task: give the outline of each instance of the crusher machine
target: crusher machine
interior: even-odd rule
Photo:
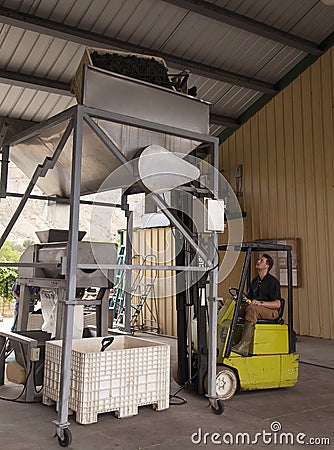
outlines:
[[[203,379],[208,374],[208,397],[213,410],[221,414],[223,407],[217,396],[215,383],[216,369],[218,261],[218,233],[224,230],[224,203],[221,199],[223,194],[219,182],[218,161],[219,139],[209,135],[209,104],[180,92],[107,71],[86,63],[81,69],[77,96],[79,104],[4,142],[10,158],[31,180],[13,217],[0,240],[0,247],[7,237],[36,185],[43,191],[47,199],[70,204],[69,238],[66,244],[42,244],[28,250],[20,267],[21,273],[29,274],[26,278],[21,276],[20,281],[35,285],[54,283],[52,277],[45,276],[47,265],[62,274],[62,302],[63,308],[60,333],[63,339],[62,370],[58,419],[55,425],[60,445],[67,446],[71,441],[68,418],[69,371],[73,330],[74,305],[78,305],[77,288],[94,284],[91,279],[115,268],[116,255],[112,246],[108,256],[88,261],[81,257],[85,252],[85,243],[78,240],[80,204],[85,201],[83,195],[121,188],[121,203],[105,205],[123,209],[127,220],[126,264],[127,272],[125,304],[125,330],[129,331],[131,305],[129,301],[129,288],[131,280],[131,270],[139,270],[140,266],[131,266],[131,238],[133,230],[133,212],[129,209],[128,196],[133,193],[144,192],[166,216],[173,227],[177,250],[175,265],[159,265],[155,269],[174,271],[177,307],[178,355],[178,380],[183,385],[191,378],[191,341],[187,336],[190,319],[189,306],[194,306],[199,321],[198,392],[203,393]],[[206,152],[209,169],[203,174],[202,164],[189,156],[202,149]],[[193,199],[201,201],[203,230],[194,220]],[[200,239],[199,231],[204,231],[207,238]],[[166,200],[165,193],[170,193],[170,201]],[[41,268],[45,274],[40,278]]]

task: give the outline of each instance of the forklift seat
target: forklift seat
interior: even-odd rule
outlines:
[[[281,298],[280,301],[280,307],[278,310],[278,317],[275,319],[260,319],[256,322],[259,324],[279,324],[283,325],[284,323],[283,316],[285,303],[285,299]]]

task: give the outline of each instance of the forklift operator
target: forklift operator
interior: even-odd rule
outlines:
[[[241,307],[239,316],[245,319],[245,322],[241,339],[239,343],[232,348],[232,351],[246,357],[249,352],[249,346],[254,334],[255,326],[258,319],[268,319],[273,320],[278,317],[278,311],[280,307],[281,301],[280,285],[278,280],[272,275],[269,272],[273,266],[273,259],[269,254],[264,254],[257,260],[256,267],[259,275],[252,280],[247,296],[251,301],[250,303]]]

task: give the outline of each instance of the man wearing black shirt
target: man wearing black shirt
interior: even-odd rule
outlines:
[[[263,254],[257,261],[256,267],[259,275],[252,280],[247,296],[252,301],[241,310],[240,315],[245,318],[245,324],[240,342],[232,348],[233,352],[246,356],[248,356],[249,346],[254,334],[255,325],[258,319],[276,319],[278,316],[278,310],[280,307],[281,300],[280,286],[279,281],[273,276],[269,272],[273,265],[273,259],[268,254]]]

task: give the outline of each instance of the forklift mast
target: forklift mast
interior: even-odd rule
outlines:
[[[208,367],[207,332],[206,286],[207,278],[207,273],[195,282],[191,282],[188,286],[187,273],[180,271],[176,275],[176,287],[177,331],[178,369],[177,378],[180,385],[193,388],[199,393],[204,395],[204,379],[207,373]],[[198,236],[196,232],[192,218],[192,197],[179,190],[175,200],[177,206],[176,210],[179,217],[183,223],[193,235],[194,240],[198,241]],[[175,233],[176,249],[176,265],[184,266],[189,264],[189,262],[198,257],[193,249],[188,246],[180,233],[176,229]],[[188,331],[191,327],[189,323],[192,319],[192,311],[197,319],[197,334],[198,350],[196,362],[192,357],[191,344],[189,340]]]

